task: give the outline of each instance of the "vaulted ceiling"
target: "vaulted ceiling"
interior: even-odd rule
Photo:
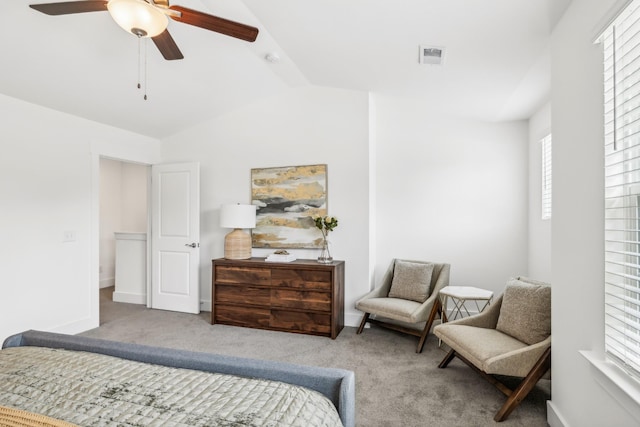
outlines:
[[[318,2],[292,0],[176,0],[172,3],[258,27],[261,33],[253,44],[177,22],[170,22],[169,30],[186,58],[178,61],[165,61],[151,42],[141,42],[118,27],[106,11],[62,16],[48,16],[28,8],[29,3],[45,3],[53,0],[14,0],[4,3],[0,21],[0,36],[3,57],[0,72],[0,93],[57,110],[157,138],[161,138],[264,97],[273,96],[289,88],[308,84],[406,97],[431,109],[488,121],[525,119],[547,99],[549,90],[549,39],[551,31],[571,0],[400,0],[325,0]],[[419,65],[418,56],[420,44],[446,48],[443,66]],[[265,60],[267,53],[277,53],[281,60],[276,64]],[[146,82],[147,101],[143,99],[144,91],[136,88],[137,81]]]

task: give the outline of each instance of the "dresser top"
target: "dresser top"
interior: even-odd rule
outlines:
[[[345,263],[340,260],[335,260],[327,264],[318,263],[315,259],[300,259],[290,262],[267,262],[264,257],[253,257],[249,259],[236,260],[221,258],[212,260],[217,264],[228,264],[239,265],[256,266],[260,265],[267,266],[286,266],[290,265],[297,266],[312,266],[316,267],[327,266],[337,266]]]

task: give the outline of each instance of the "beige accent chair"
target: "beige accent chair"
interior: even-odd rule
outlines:
[[[521,277],[508,281],[504,292],[493,304],[480,314],[438,325],[434,329],[434,334],[451,349],[438,367],[445,368],[456,356],[495,386],[507,396],[507,400],[496,414],[494,420],[498,422],[505,420],[509,415],[543,377],[550,377],[551,357],[551,291],[550,284]],[[513,391],[494,376],[496,375],[524,378]]]
[[[450,264],[394,259],[383,278],[381,285],[356,302],[356,308],[364,313],[361,323],[356,334],[362,333],[367,322],[419,337],[419,341],[416,350],[417,354],[422,352],[427,336],[435,318],[441,311],[441,305],[438,295],[439,291],[449,283],[450,269]],[[392,293],[392,285],[395,290],[399,280],[399,272],[402,267],[408,265],[420,268],[424,266],[430,270],[430,276],[427,276],[425,285],[421,291],[421,297],[411,299],[414,288],[407,294]],[[420,275],[416,281],[418,282],[426,276]],[[413,287],[413,282],[407,285]],[[410,275],[410,279],[416,278]]]

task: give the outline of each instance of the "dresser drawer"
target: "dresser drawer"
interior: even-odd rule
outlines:
[[[271,309],[270,327],[275,328],[284,329],[288,330],[324,334],[331,334],[331,319],[329,314],[320,314],[304,312],[298,312],[275,309]]]
[[[281,289],[271,289],[271,301],[270,303],[272,307],[287,308],[292,308],[331,312],[331,295],[326,292],[304,291]]]
[[[220,303],[225,304],[255,305],[268,307],[271,300],[271,296],[270,289],[265,287],[258,287],[246,285],[231,285],[215,284],[215,300],[216,304]]]
[[[344,261],[334,261],[329,264],[321,264],[313,260],[298,260],[288,263],[278,263],[266,262],[264,258],[252,258],[247,260],[213,259],[212,284],[212,304],[211,323],[258,328],[326,336],[335,339],[344,327]]]
[[[268,286],[271,284],[271,270],[266,268],[249,268],[225,266],[216,266],[214,271],[215,283],[222,283],[245,284],[263,285]]]
[[[298,269],[273,269],[271,277],[271,282],[272,286],[288,287],[293,288],[322,290],[331,291],[332,272],[328,271],[306,270]]]
[[[214,323],[221,323],[230,325],[265,328],[269,327],[271,314],[269,309],[263,309],[252,307],[243,307],[220,305],[216,305],[214,308]]]

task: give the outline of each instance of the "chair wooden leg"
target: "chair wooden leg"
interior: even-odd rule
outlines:
[[[422,351],[428,335],[436,316],[441,310],[441,304],[439,298],[436,298],[431,310],[426,324],[421,335],[416,349],[416,353],[421,353]]]
[[[500,422],[506,419],[510,413],[514,410],[533,388],[541,377],[548,371],[551,366],[551,348],[549,347],[538,360],[534,366],[528,374],[508,398],[502,407],[496,414],[493,421]]]
[[[446,368],[451,361],[455,358],[456,354],[455,350],[451,349],[449,352],[445,357],[440,363],[438,366],[440,368]]]
[[[362,320],[358,329],[356,333],[359,334],[361,334],[369,318],[370,314],[371,313],[365,313],[363,316]]]
[[[455,356],[462,361],[474,371],[484,378],[490,383],[492,384],[507,397],[511,396],[513,392],[510,388],[500,381],[494,376],[483,371],[476,366],[458,353],[455,353]]]
[[[416,349],[416,353],[421,353],[425,344],[430,327],[429,321],[423,330],[423,331],[418,342]]]

